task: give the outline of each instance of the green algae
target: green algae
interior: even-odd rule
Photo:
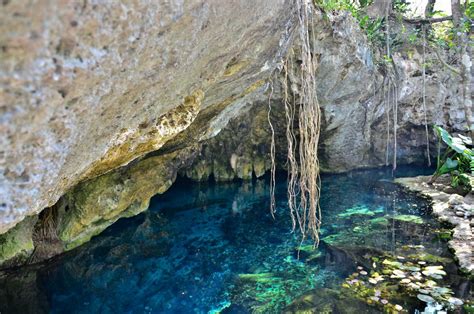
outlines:
[[[463,306],[463,310],[467,313],[470,314],[474,314],[474,304],[466,304]]]
[[[453,235],[453,231],[448,229],[440,229],[435,231],[438,238],[438,239],[445,240],[451,240]]]
[[[310,313],[322,313],[326,314],[335,313],[342,313],[351,314],[368,313],[368,308],[367,304],[354,297],[349,294],[336,290],[328,288],[319,288],[321,289],[306,292],[284,309],[283,313],[293,313],[297,314]]]
[[[369,223],[375,227],[376,226],[387,226],[389,223],[388,219],[385,217],[377,217],[372,219],[371,220],[370,218]]]
[[[421,217],[413,215],[397,215],[392,218],[395,220],[411,223],[420,224],[424,223],[423,222],[423,220]]]
[[[345,238],[343,233],[336,233],[322,238],[321,240],[327,244],[333,245],[339,243],[341,243]]]
[[[227,308],[231,306],[231,302],[227,301],[223,301],[216,307],[218,308],[213,309],[208,312],[208,314],[219,314]]]
[[[4,234],[0,235],[0,266],[8,266],[11,264],[17,264],[25,261],[32,253],[34,249],[33,236],[33,230],[38,218],[37,216],[31,216],[26,218]]]
[[[383,265],[387,265],[392,268],[400,268],[402,267],[402,263],[400,262],[387,259],[384,259],[382,262]]]
[[[350,218],[351,216],[358,215],[374,216],[378,213],[382,213],[384,209],[379,208],[375,210],[370,210],[367,206],[363,205],[359,205],[353,207],[346,210],[342,213],[341,213],[336,216],[343,218]]]
[[[176,171],[174,163],[178,162],[182,158],[186,159],[185,154],[174,152],[160,156],[153,156],[117,171],[111,172],[80,184],[65,195],[69,210],[63,213],[58,230],[59,239],[63,242],[66,250],[70,250],[88,241],[93,237],[101,233],[112,224],[121,218],[132,217],[146,210],[149,204],[149,200],[153,195],[164,193],[173,183]],[[125,175],[127,180],[122,179]]]
[[[323,256],[322,252],[316,252],[318,253],[312,254],[305,260],[308,262],[312,261],[317,260],[322,257],[323,257]]]
[[[443,264],[447,264],[453,261],[450,258],[446,257],[438,256],[424,252],[416,255],[410,255],[409,258],[417,259],[421,261],[425,261],[434,264],[439,263]]]
[[[243,280],[247,280],[259,282],[269,282],[277,279],[274,275],[273,273],[258,273],[256,274],[240,274],[238,275],[239,279]]]
[[[276,313],[280,311],[294,300],[295,295],[299,295],[302,291],[307,291],[315,288],[316,283],[322,280],[318,278],[325,275],[320,273],[319,267],[296,260],[290,262],[285,259],[288,263],[284,263],[281,270],[277,272],[266,272],[251,274],[240,274],[234,288],[232,303],[239,304],[243,299],[250,303],[250,307],[253,313]]]
[[[320,249],[314,246],[314,244],[310,244],[306,245],[302,245],[295,248],[296,254],[301,257],[302,255],[306,262],[314,261],[317,260],[323,256],[323,254]],[[291,256],[289,260],[292,260]]]
[[[302,245],[297,247],[297,250],[300,251],[310,253],[312,253],[318,250],[317,249],[313,244],[309,244],[307,245]]]

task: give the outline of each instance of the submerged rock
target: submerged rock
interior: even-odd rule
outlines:
[[[426,266],[422,272],[423,275],[437,279],[441,279],[443,278],[441,277],[446,275],[446,272],[444,271],[442,266]]]
[[[341,293],[337,291],[329,289],[319,289],[312,292],[307,292],[284,309],[283,313],[340,313],[378,313],[378,310],[368,305],[364,302],[345,293]]]
[[[470,209],[470,211],[474,211],[474,193],[472,189],[468,194],[464,196],[456,194],[450,194],[445,192],[445,187],[450,185],[451,182],[448,175],[440,177],[434,184],[428,184],[430,177],[422,176],[411,178],[400,178],[395,181],[410,189],[416,191],[432,199],[433,203],[433,213],[439,220],[447,222],[453,226],[453,231],[452,236],[448,243],[450,247],[454,252],[462,271],[473,276],[474,274],[474,254],[472,244],[474,240],[474,233],[470,226],[470,220],[467,215],[460,216],[456,215],[456,211],[454,206],[459,206]]]

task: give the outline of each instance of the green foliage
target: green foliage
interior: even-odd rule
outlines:
[[[474,175],[474,150],[468,146],[472,146],[472,140],[466,136],[460,135],[453,137],[444,129],[438,126],[434,126],[434,129],[439,139],[439,144],[443,141],[448,147],[443,156],[438,155],[437,168],[432,180],[433,181],[441,175],[449,173],[452,179],[451,184],[453,187],[464,186],[469,186],[469,177],[466,175],[470,172]]]
[[[418,36],[419,36],[418,32],[411,32],[408,36],[408,41],[412,44],[416,43],[418,40]]]
[[[350,12],[353,17],[355,17],[358,22],[360,27],[365,31],[370,42],[374,44],[383,43],[384,41],[384,34],[383,30],[384,24],[384,19],[380,17],[375,19],[371,18],[364,12],[364,8],[368,6],[373,3],[373,0],[357,0],[359,1],[351,0],[315,0],[315,5],[321,9],[325,12],[336,11],[346,11]]]
[[[325,12],[338,11],[349,11],[357,20],[361,28],[365,31],[370,42],[375,45],[382,45],[385,40],[385,21],[383,17],[371,18],[366,14],[364,9],[373,3],[373,0],[313,0],[316,6]],[[474,18],[474,1],[467,1],[463,8],[465,16],[460,26],[456,28],[450,20],[445,22],[432,24],[428,31],[427,39],[434,45],[444,49],[456,50],[458,47],[456,40],[458,33],[470,33],[471,22]],[[408,1],[403,0],[392,0],[393,11],[399,22],[402,27],[402,33],[406,32],[403,23],[403,18],[410,10]],[[407,39],[410,44],[415,44],[420,40],[422,35],[419,29],[408,33]],[[399,34],[392,34],[390,41],[390,45],[393,49],[402,44]],[[447,14],[442,11],[434,11],[430,17],[443,17]]]
[[[392,58],[387,55],[383,55],[383,61],[388,64],[392,63],[393,62]]]
[[[358,19],[360,27],[365,31],[370,42],[375,43],[383,43],[384,41],[384,34],[383,30],[384,20],[383,18],[370,19],[368,15],[363,15]]]
[[[403,14],[407,13],[409,10],[409,3],[408,3],[405,1],[400,0],[396,0],[394,1],[393,2],[393,8],[396,13]]]
[[[345,10],[350,12],[355,13],[361,9],[366,7],[372,4],[373,0],[357,0],[359,1],[351,0],[315,0],[314,3],[316,6],[326,11],[330,11]]]
[[[430,35],[428,38],[433,44],[441,48],[456,51],[459,47],[457,40],[459,33],[463,33],[470,34],[472,22],[474,18],[474,1],[466,1],[466,4],[462,8],[464,15],[459,26],[455,27],[452,21],[446,21],[441,23],[431,24],[432,28],[430,31]],[[448,15],[445,12],[439,11],[434,11],[431,17],[444,17]]]
[[[465,10],[465,14],[468,19],[474,19],[474,1],[467,1],[466,4]]]

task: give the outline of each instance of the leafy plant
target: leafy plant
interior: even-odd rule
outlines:
[[[465,9],[465,13],[467,17],[468,18],[472,20],[473,18],[474,20],[474,2],[472,1],[466,1]]]
[[[413,44],[417,43],[419,34],[418,33],[417,31],[413,31],[415,32],[410,32],[408,36],[408,39],[409,43]]]
[[[383,18],[376,18],[374,19],[369,17],[363,9],[372,4],[374,0],[313,0],[316,6],[325,12],[338,11],[348,11],[358,22],[360,27],[365,31],[370,42],[375,44],[384,42],[384,36],[383,27],[385,22]]]
[[[382,18],[371,19],[368,15],[363,15],[358,18],[358,19],[360,27],[366,32],[368,40],[373,43],[383,43],[384,41],[384,33],[383,31],[384,19]]]
[[[409,7],[409,3],[408,3],[405,1],[399,0],[395,0],[393,3],[393,7],[394,11],[400,14],[404,14],[406,13],[410,10]]]
[[[442,157],[438,152],[437,163],[437,168],[431,180],[432,183],[440,176],[447,173],[451,174],[451,184],[453,187],[464,186],[469,186],[469,178],[467,174],[470,173],[474,174],[474,152],[472,148],[472,140],[468,137],[462,135],[458,135],[455,137],[451,136],[446,130],[438,126],[434,126],[434,129],[439,139],[439,148],[442,140],[448,147]]]

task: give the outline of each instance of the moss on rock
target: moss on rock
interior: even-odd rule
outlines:
[[[11,265],[16,265],[25,262],[33,252],[34,248],[33,239],[33,232],[35,224],[38,219],[37,216],[31,216],[26,218],[21,222],[4,234],[0,235],[0,267],[7,267]]]
[[[99,177],[81,184],[66,195],[69,210],[65,212],[59,231],[59,237],[65,244],[68,250],[88,241],[120,218],[133,216],[147,209],[149,204],[149,200],[153,195],[164,193],[174,182],[179,166],[185,163],[192,154],[189,149],[160,156],[152,156],[123,169]]]
[[[395,220],[411,223],[421,224],[423,223],[423,219],[421,217],[414,215],[397,215],[392,218]]]

